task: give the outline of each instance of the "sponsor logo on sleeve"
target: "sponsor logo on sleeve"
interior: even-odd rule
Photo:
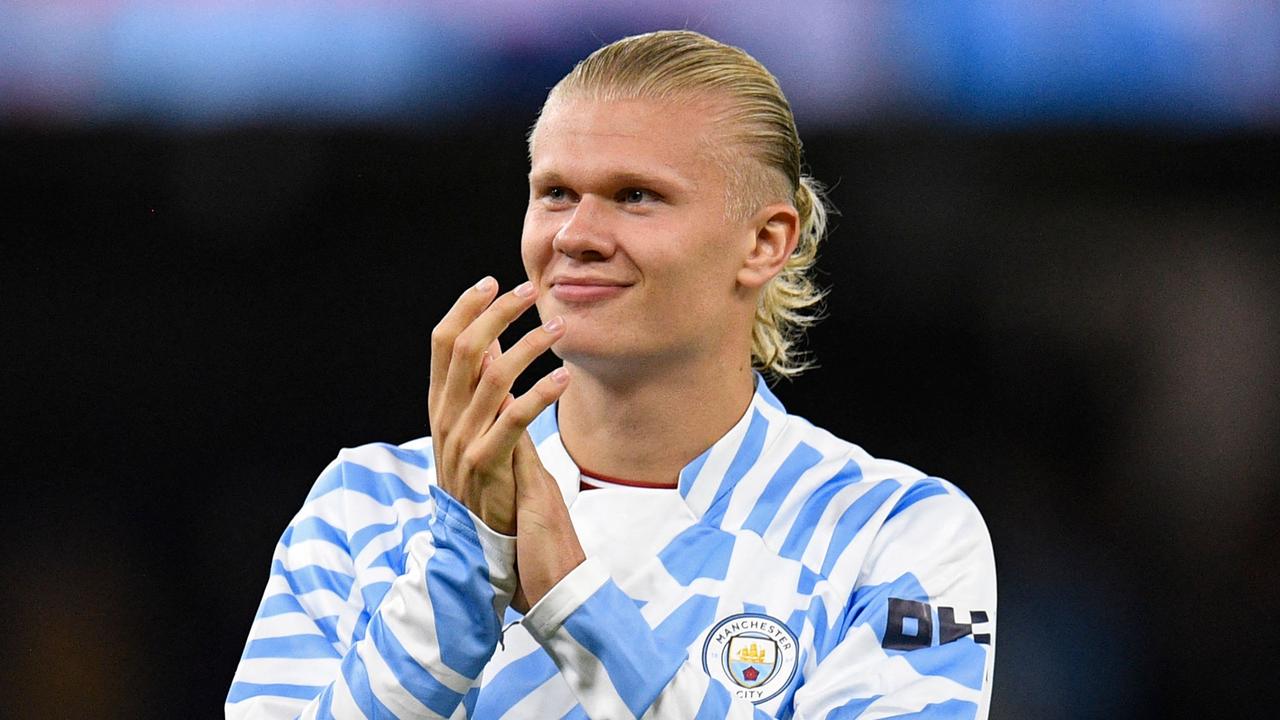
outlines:
[[[907,651],[931,647],[934,641],[934,610],[929,603],[890,597],[888,601],[888,612],[882,648]],[[937,639],[939,644],[947,644],[972,634],[974,644],[991,644],[991,633],[976,631],[975,627],[988,624],[988,614],[982,610],[969,610],[969,623],[958,622],[955,615],[955,608],[940,605],[936,610],[938,630]]]
[[[794,677],[797,668],[798,644],[795,635],[784,623],[770,616],[756,613],[742,613],[725,618],[713,627],[708,635],[702,652],[704,671],[722,683],[736,697],[758,704],[768,701],[783,691]]]

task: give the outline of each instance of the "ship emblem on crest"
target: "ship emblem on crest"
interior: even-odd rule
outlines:
[[[722,656],[726,671],[734,682],[745,688],[754,688],[767,682],[772,676],[777,667],[777,643],[761,633],[748,632],[730,638],[727,649]]]
[[[756,613],[743,613],[726,618],[715,625],[708,635],[703,650],[704,671],[721,681],[734,696],[758,704],[768,701],[783,691],[794,676],[797,664],[797,644],[795,635],[784,623],[770,616]]]

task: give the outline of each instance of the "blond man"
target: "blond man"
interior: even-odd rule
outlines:
[[[953,485],[862,450],[785,411],[763,376],[790,376],[805,368],[796,345],[820,295],[807,276],[826,228],[823,201],[801,169],[800,143],[789,106],[771,74],[744,52],[691,32],[662,32],[622,39],[590,55],[552,90],[530,137],[530,194],[520,248],[529,281],[503,293],[489,277],[464,292],[433,332],[429,405],[432,436],[398,446],[372,445],[343,451],[323,474],[278,546],[266,592],[228,698],[227,717],[462,718],[985,717],[990,697],[996,598],[991,544],[978,510]],[[549,349],[564,363],[519,397],[510,393],[517,376]],[[543,324],[505,351],[496,339],[513,320],[535,306]]]

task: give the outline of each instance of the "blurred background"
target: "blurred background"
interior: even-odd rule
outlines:
[[[1280,371],[1280,4],[1225,0],[922,2],[599,1],[5,0],[0,6],[0,322],[5,472],[1,607],[6,623],[0,692],[16,717],[217,717],[266,579],[273,546],[319,472],[341,447],[426,434],[428,332],[462,288],[491,272],[507,287],[520,280],[518,241],[525,200],[524,134],[549,86],[592,49],[626,34],[678,26],[746,48],[775,72],[793,102],[813,175],[828,183],[841,216],[820,263],[830,317],[810,337],[821,368],[774,389],[790,409],[869,449],[956,481],[982,508],[995,542],[1001,588],[993,718],[1271,716],[1263,697],[1276,678]]]

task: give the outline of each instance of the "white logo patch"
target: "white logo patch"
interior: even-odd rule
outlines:
[[[722,683],[735,697],[759,704],[770,700],[785,689],[794,676],[797,665],[798,644],[795,636],[785,624],[770,616],[754,613],[742,613],[726,618],[713,627],[708,635],[702,652],[704,671]]]

